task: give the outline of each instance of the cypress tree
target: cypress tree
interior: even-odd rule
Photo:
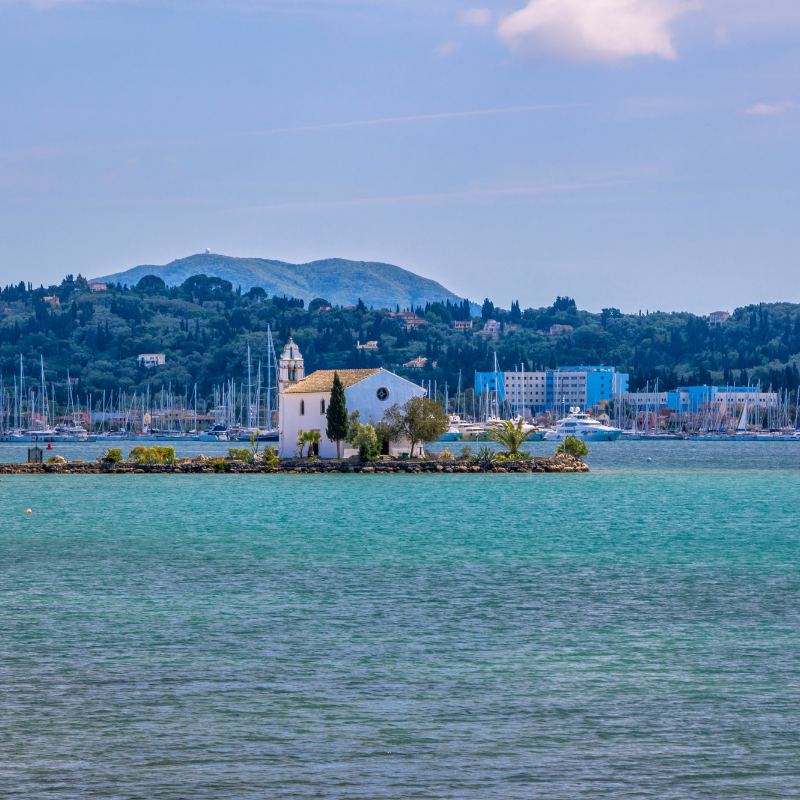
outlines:
[[[327,422],[326,435],[329,440],[336,442],[337,452],[337,458],[341,458],[341,442],[347,437],[348,417],[344,389],[337,372],[335,372],[329,405],[326,414]]]

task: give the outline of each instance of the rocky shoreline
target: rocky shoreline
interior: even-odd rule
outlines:
[[[421,460],[396,459],[362,463],[298,459],[281,460],[276,463],[258,463],[221,459],[178,459],[172,464],[144,464],[136,462],[76,461],[56,463],[0,463],[0,475],[93,474],[242,474],[258,473],[270,474],[387,473],[419,474],[442,473],[565,473],[588,472],[590,468],[578,457],[553,457],[521,460],[479,461],[451,459]]]

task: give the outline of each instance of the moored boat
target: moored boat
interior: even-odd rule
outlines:
[[[621,430],[604,424],[575,408],[571,408],[568,416],[558,421],[554,429],[548,431],[544,438],[548,441],[562,441],[571,435],[584,441],[614,441],[622,434]]]

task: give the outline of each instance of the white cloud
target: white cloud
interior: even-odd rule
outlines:
[[[439,57],[447,57],[451,56],[463,46],[461,43],[452,41],[442,43],[435,48],[435,54]]]
[[[504,18],[498,28],[498,36],[515,51],[554,56],[572,60],[613,61],[636,56],[655,56],[673,60],[676,56],[670,29],[671,22],[697,5],[685,0],[530,0],[526,7]]]
[[[492,14],[489,9],[481,8],[472,8],[462,13],[460,19],[460,24],[466,26],[484,27],[489,25],[492,20]]]
[[[746,110],[746,113],[754,115],[770,115],[781,114],[792,108],[794,104],[788,100],[774,104],[757,104]]]

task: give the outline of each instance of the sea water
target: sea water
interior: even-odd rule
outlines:
[[[800,450],[787,443],[628,443],[592,447],[589,475],[248,475],[4,476],[0,490],[0,796],[32,798],[611,798],[784,798],[800,796]]]

